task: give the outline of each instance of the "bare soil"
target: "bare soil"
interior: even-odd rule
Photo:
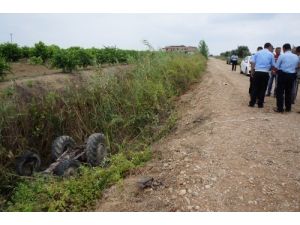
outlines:
[[[266,97],[264,109],[248,108],[249,95],[248,97],[249,77],[239,74],[239,71],[232,72],[230,67],[223,61],[215,59],[209,59],[207,72],[203,76],[202,81],[193,86],[191,90],[182,96],[178,102],[178,110],[180,117],[175,129],[168,135],[156,143],[152,147],[154,157],[146,166],[135,170],[122,182],[105,191],[97,206],[96,211],[300,211],[300,113],[300,99],[297,99],[291,113],[277,114],[272,110],[276,103],[274,97]],[[152,177],[160,185],[142,189],[137,186],[138,181],[144,177]]]

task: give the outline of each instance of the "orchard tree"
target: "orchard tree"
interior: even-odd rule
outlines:
[[[56,52],[60,50],[60,47],[56,45],[51,45],[47,47],[47,52],[48,58],[52,58],[55,53]]]
[[[91,52],[85,49],[81,48],[80,49],[76,51],[77,56],[79,61],[79,66],[84,67],[82,68],[87,68],[87,66],[93,65],[94,62],[94,58]]]
[[[24,46],[21,48],[21,54],[23,58],[29,58],[30,56],[31,51],[30,47]]]
[[[198,47],[201,54],[207,59],[209,54],[209,49],[205,41],[203,40],[202,39],[199,43]]]
[[[44,63],[49,57],[49,54],[47,46],[42,42],[40,41],[41,42],[36,43],[33,49],[33,55],[31,56],[40,57],[41,57]]]
[[[0,56],[0,80],[4,80],[3,79],[5,75],[7,71],[8,72],[10,71],[10,67],[6,61],[5,58],[4,58]]]
[[[238,46],[237,50],[236,48],[236,55],[237,53],[238,57],[243,58],[247,56],[251,55],[250,51],[248,47],[249,46]]]
[[[72,73],[77,67],[80,63],[75,49],[61,49],[57,51],[56,51],[53,56],[51,62],[52,60],[52,66],[58,68],[62,69],[64,73]]]
[[[19,60],[22,56],[22,52],[20,48],[19,48],[17,44],[11,43],[5,43],[0,45],[0,56],[2,56],[7,61],[11,62]]]

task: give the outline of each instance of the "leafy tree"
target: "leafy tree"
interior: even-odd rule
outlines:
[[[201,54],[206,58],[208,58],[209,53],[209,49],[205,41],[203,40],[202,39],[199,43],[198,47]]]
[[[40,57],[41,57],[44,63],[49,57],[49,54],[47,46],[42,42],[40,41],[41,42],[36,43],[33,49],[33,55],[31,56]]]
[[[251,55],[249,48],[246,46],[238,46],[237,50],[236,48],[236,54],[239,56],[237,57],[243,58],[249,55]]]
[[[60,50],[60,47],[56,45],[51,45],[47,47],[48,55],[49,58],[52,58],[55,53],[56,52]]]
[[[0,79],[1,81],[4,77],[6,72],[8,72],[10,69],[10,67],[6,61],[5,58],[4,58],[0,56]]]
[[[94,58],[91,52],[82,48],[81,47],[78,51],[77,49],[77,55],[79,62],[79,66],[84,67],[82,68],[87,68],[87,66],[92,65],[93,65],[94,61]]]
[[[52,59],[52,66],[57,68],[61,68],[65,73],[68,72],[72,73],[74,69],[75,70],[80,63],[75,49],[61,49],[57,51],[56,51],[53,56]]]
[[[22,46],[24,47],[21,47],[21,52],[22,58],[29,58],[31,53],[31,48],[26,46]]]
[[[230,51],[226,51],[221,53],[220,55],[226,57],[228,57],[232,55],[233,54],[237,54],[239,58],[243,58],[249,55],[251,55],[251,54],[248,47],[246,46],[238,46],[237,49],[234,49]]]
[[[116,47],[106,47],[103,49],[98,49],[98,51],[96,53],[96,60],[97,64],[101,64],[108,63],[112,64],[117,63],[126,63],[131,55],[133,56],[133,55],[132,51],[126,50],[117,49]]]
[[[11,43],[5,43],[0,45],[0,56],[4,57],[6,60],[7,61],[11,62],[16,61],[20,59],[22,55],[21,49],[19,48],[17,44]]]

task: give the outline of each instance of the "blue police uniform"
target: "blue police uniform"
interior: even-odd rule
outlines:
[[[291,111],[292,98],[292,94],[294,83],[296,79],[296,69],[298,68],[299,62],[299,57],[291,52],[292,51],[286,51],[284,54],[280,55],[276,64],[276,67],[278,70],[277,93],[276,91],[277,109],[278,112],[283,112],[284,110],[284,103],[285,105],[285,111]]]
[[[251,99],[249,103],[249,106],[253,107],[255,104],[257,98],[258,102],[257,100],[258,107],[262,108],[263,106],[265,94],[267,88],[269,77],[269,73],[271,69],[275,66],[275,62],[274,55],[266,48],[262,50],[257,52],[252,58],[251,56],[251,62],[255,64],[255,72],[253,78],[253,86],[251,94]]]

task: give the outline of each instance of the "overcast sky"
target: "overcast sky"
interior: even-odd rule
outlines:
[[[31,46],[35,43],[41,40],[47,44],[56,44],[62,47],[76,46],[91,47],[115,46],[126,49],[146,49],[141,40],[148,40],[155,48],[159,48],[169,45],[186,45],[197,46],[200,40],[204,39],[208,45],[211,54],[218,54],[224,51],[233,49],[240,45],[247,45],[253,53],[258,45],[262,45],[266,42],[270,42],[276,47],[288,42],[294,45],[300,45],[300,14],[0,14],[0,42],[5,42],[10,41],[10,33],[13,33],[13,41],[21,45]]]

